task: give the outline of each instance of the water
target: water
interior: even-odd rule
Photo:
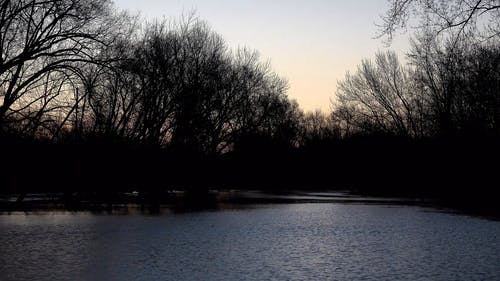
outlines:
[[[291,204],[256,206],[238,210],[212,211],[154,216],[133,215],[121,216],[93,215],[89,213],[32,215],[18,214],[0,216],[0,280],[231,280],[500,280],[500,222],[465,216],[443,213],[420,207],[347,204]]]

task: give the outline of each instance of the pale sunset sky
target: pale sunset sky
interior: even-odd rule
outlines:
[[[376,23],[380,23],[380,15],[384,14],[388,5],[386,0],[221,0],[115,0],[115,5],[119,8],[135,13],[139,12],[141,16],[147,20],[162,19],[177,19],[195,10],[199,18],[206,21],[212,28],[224,38],[231,48],[246,47],[258,51],[263,61],[269,60],[274,70],[282,77],[288,80],[290,88],[288,92],[289,97],[297,100],[302,108],[307,111],[319,109],[328,112],[330,108],[330,100],[335,94],[337,81],[342,79],[347,71],[354,71],[363,58],[373,58],[376,52],[386,50],[383,40],[374,38],[377,33]],[[408,47],[407,36],[398,36],[391,46],[403,59]]]

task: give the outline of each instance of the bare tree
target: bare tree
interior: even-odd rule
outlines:
[[[357,116],[359,114],[356,110],[355,106],[346,104],[338,104],[332,99],[332,105],[331,118],[334,128],[338,131],[337,136],[341,139],[345,139],[351,137],[356,134],[359,133],[361,128],[358,125],[361,118]]]
[[[415,104],[419,99],[418,94],[414,91],[412,79],[412,71],[402,66],[399,62],[395,53],[391,52],[377,54],[375,64],[368,60],[364,60],[355,74],[346,74],[345,80],[339,82],[337,96],[337,102],[343,112],[341,115],[350,117],[357,115],[357,127],[364,127],[365,130],[374,130],[395,133],[399,135],[410,136],[417,136],[422,133],[418,121],[418,112]],[[353,121],[346,121],[346,126]]]
[[[336,124],[335,119],[333,119],[331,115],[328,115],[319,110],[314,111],[306,113],[302,119],[302,124],[301,141],[303,145],[314,145],[321,142],[328,141],[335,139],[339,139],[342,137],[339,128],[340,125]]]
[[[496,0],[388,0],[389,4],[389,9],[382,18],[383,22],[380,26],[380,36],[387,36],[389,43],[393,38],[396,31],[402,29],[406,29],[408,26],[415,27],[429,31],[435,36],[445,33],[449,33],[457,40],[463,35],[471,32],[480,35],[481,39],[485,40],[500,37],[500,2]]]
[[[37,95],[35,89],[39,89],[47,84],[47,80],[52,80],[54,75],[61,76],[65,71],[77,68],[78,62],[89,62],[95,60],[94,45],[104,43],[108,25],[110,1],[106,0],[51,0],[47,1],[35,0],[1,0],[0,5],[0,48],[1,52],[0,61],[0,125],[4,122],[7,112],[13,109],[17,111],[27,104],[33,103],[45,97]],[[15,104],[23,99],[24,104]],[[30,101],[26,100],[28,96],[33,97]]]
[[[257,53],[246,49],[240,49],[234,52],[230,51],[223,39],[205,23],[194,17],[190,17],[179,22],[159,22],[146,25],[135,42],[124,42],[115,52],[127,53],[115,62],[103,65],[88,64],[80,69],[81,82],[79,98],[75,98],[76,107],[70,112],[75,116],[66,120],[78,121],[74,128],[81,128],[82,120],[87,120],[83,127],[87,134],[124,138],[137,142],[164,146],[176,150],[188,150],[211,154],[230,150],[241,135],[257,132],[271,136],[292,136],[291,131],[285,133],[285,128],[291,130],[298,106],[286,97],[287,83],[272,71],[269,63],[261,63]]]
[[[452,41],[441,42],[424,37],[413,43],[410,60],[415,70],[415,75],[418,91],[426,104],[427,119],[433,134],[446,135],[465,134],[474,134],[483,135],[487,132],[492,133],[496,130],[495,120],[498,116],[498,107],[499,101],[498,92],[499,70],[498,66],[499,56],[499,48],[498,43],[477,45],[466,40],[456,43]]]

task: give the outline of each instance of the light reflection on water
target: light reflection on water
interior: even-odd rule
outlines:
[[[0,280],[255,280],[500,280],[500,222],[471,217],[434,212],[423,208],[413,207],[337,204],[285,204],[258,206],[247,209],[147,216],[138,215],[124,216],[93,215],[89,213],[57,213],[42,215],[17,214],[0,216]]]

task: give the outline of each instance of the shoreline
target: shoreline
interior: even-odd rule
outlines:
[[[100,195],[92,198],[74,194],[72,198],[62,193],[47,193],[27,194],[22,202],[15,202],[18,194],[4,195],[0,196],[0,215],[7,215],[16,213],[85,212],[123,215],[134,214],[154,214],[177,213],[197,211],[216,211],[236,209],[242,209],[258,205],[287,204],[350,204],[373,205],[402,206],[415,206],[434,209],[440,211],[459,214],[477,216],[500,221],[500,215],[497,210],[488,207],[478,208],[476,204],[465,205],[461,202],[448,201],[430,198],[414,198],[385,195],[373,195],[333,190],[273,192],[258,190],[212,190],[205,193],[193,193],[186,191],[171,191],[155,196],[151,194],[129,193],[120,193],[110,197]]]

